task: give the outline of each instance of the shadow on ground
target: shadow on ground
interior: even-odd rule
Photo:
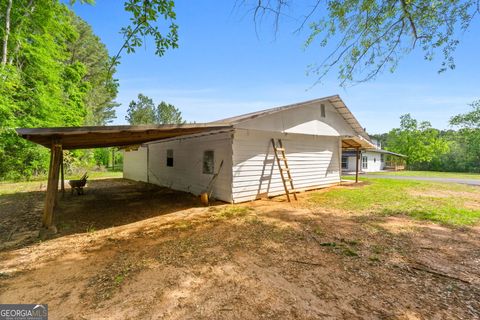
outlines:
[[[191,194],[173,190],[155,185],[118,178],[93,180],[89,182],[84,195],[71,194],[68,188],[64,196],[60,191],[58,205],[55,210],[54,222],[58,230],[57,234],[48,238],[55,238],[76,233],[92,232],[111,227],[123,225],[165,214],[200,206],[199,199]],[[21,192],[0,196],[0,251],[22,247],[38,241],[38,232],[41,227],[41,219],[45,196],[44,185],[39,183],[39,191]]]
[[[227,205],[208,208],[191,208],[168,216],[162,215],[103,230],[66,236],[33,246],[0,254],[4,266],[0,270],[0,300],[5,302],[30,300],[41,296],[48,304],[53,318],[94,318],[237,319],[379,319],[474,318],[478,315],[480,294],[478,268],[479,230],[459,230],[399,217],[353,216],[313,211],[277,201],[258,201],[247,205]]]

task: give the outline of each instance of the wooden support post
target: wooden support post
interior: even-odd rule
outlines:
[[[150,183],[149,174],[150,171],[149,166],[149,161],[150,163],[149,156],[149,144],[145,145],[147,146],[147,183]]]
[[[62,149],[61,156],[61,184],[62,198],[65,194],[65,187],[64,170],[64,154]]]
[[[53,226],[53,216],[54,210],[58,189],[59,172],[62,154],[62,145],[53,141],[51,149],[51,164],[49,170],[47,189],[44,211],[42,222],[43,227],[49,228]]]
[[[359,165],[360,155],[360,151],[358,147],[356,149],[356,171],[355,182],[358,183],[359,171]]]
[[[112,171],[115,171],[115,149],[116,148],[112,147]]]

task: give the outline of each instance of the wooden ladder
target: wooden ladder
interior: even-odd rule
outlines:
[[[291,203],[290,194],[293,194],[294,199],[297,200],[297,192],[294,188],[293,181],[286,157],[286,153],[281,139],[277,139],[278,143],[278,147],[273,137],[271,141],[274,151],[275,156],[282,180],[287,198],[289,203],[290,201]],[[288,182],[290,185],[290,190],[287,184]],[[285,177],[285,172],[287,173],[287,177]],[[283,161],[283,166],[281,165]]]

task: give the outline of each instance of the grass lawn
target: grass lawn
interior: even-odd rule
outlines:
[[[21,192],[38,191],[42,186],[46,188],[47,181],[47,177],[39,177],[29,181],[23,181],[19,182],[5,181],[0,182],[0,195],[7,194],[11,194]],[[89,180],[96,179],[118,178],[122,178],[124,172],[120,171],[104,171],[100,172],[91,171],[93,172],[88,172]],[[68,180],[81,178],[82,173],[78,175],[69,175],[65,176],[66,184],[68,186]]]
[[[401,176],[412,176],[442,178],[447,178],[470,179],[480,179],[480,174],[476,173],[470,173],[448,172],[424,171],[399,171],[395,172],[377,172],[367,173],[370,175],[378,175]]]
[[[330,190],[311,194],[308,201],[315,206],[331,208],[358,213],[366,213],[382,215],[391,215],[404,214],[417,219],[432,221],[450,225],[472,225],[480,220],[480,187],[419,181],[381,179],[377,178],[373,179],[361,178],[368,184],[358,187],[335,188]]]

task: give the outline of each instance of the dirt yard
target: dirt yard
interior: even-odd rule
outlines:
[[[282,198],[258,201],[242,205],[217,204],[208,208],[202,207],[194,196],[154,186],[119,179],[93,180],[83,196],[66,195],[60,202],[56,219],[59,233],[51,239],[39,241],[35,234],[38,229],[44,193],[40,184],[37,190],[0,195],[0,303],[48,303],[51,319],[480,319],[480,227],[448,227],[399,215],[390,217],[334,210],[330,208],[312,208],[306,200],[309,194],[302,194],[298,203],[290,205]]]

